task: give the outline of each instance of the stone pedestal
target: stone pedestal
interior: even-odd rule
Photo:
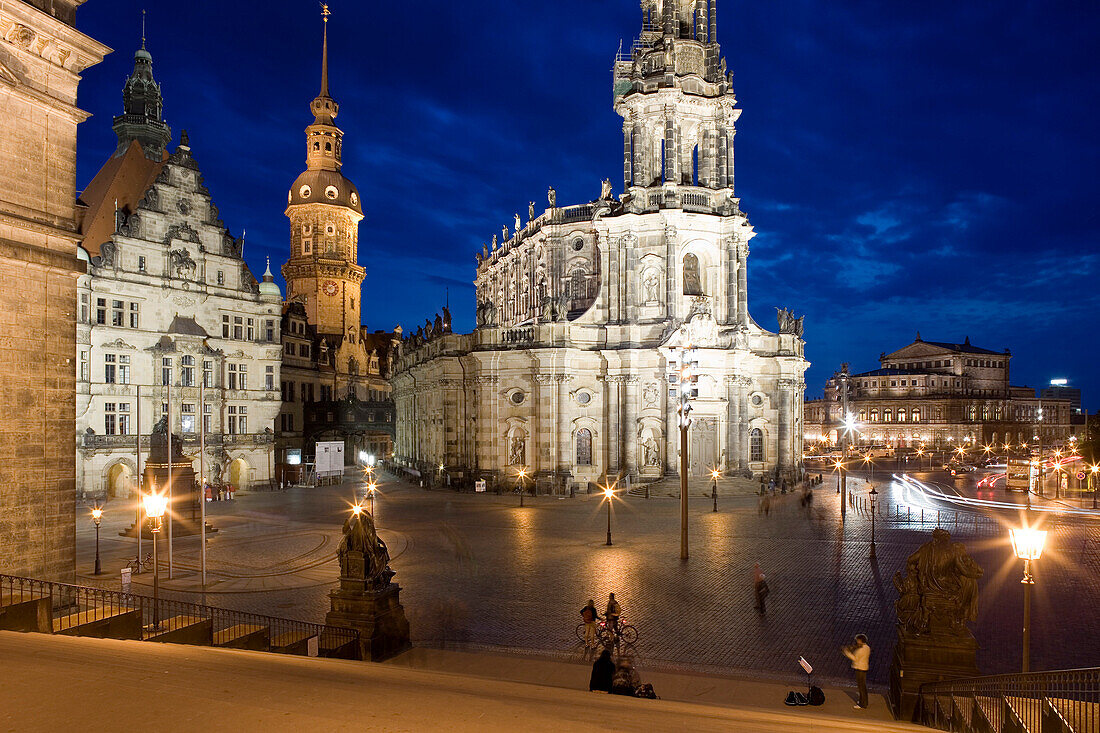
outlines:
[[[193,467],[193,458],[182,453],[182,442],[178,436],[173,435],[173,457],[171,465],[172,481],[172,499],[166,510],[172,514],[172,532],[174,538],[199,534],[201,526],[201,492],[196,483],[196,474]],[[159,432],[155,429],[150,441],[150,452],[144,466],[142,485],[147,492],[154,485],[158,492],[167,494],[169,469],[166,432]],[[136,537],[137,529],[136,523],[120,532],[121,536]],[[143,529],[143,538],[151,538],[151,533],[147,522]],[[218,530],[208,523],[206,529],[208,535]],[[168,520],[166,515],[162,533],[166,533]]]
[[[919,697],[919,688],[926,683],[980,675],[976,663],[977,642],[969,631],[962,635],[933,634],[914,636],[899,629],[899,639],[896,645],[890,669],[890,704],[896,720],[913,721]]]
[[[409,624],[399,600],[400,585],[392,582],[380,590],[372,590],[360,580],[341,577],[339,588],[330,592],[330,610],[326,616],[326,625],[356,629],[360,634],[360,646],[361,660],[382,661],[403,651],[411,646]]]

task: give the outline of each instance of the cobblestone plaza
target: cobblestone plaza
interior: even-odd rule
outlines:
[[[848,666],[837,649],[859,631],[868,634],[873,651],[870,679],[884,685],[895,638],[893,575],[936,525],[933,512],[907,514],[898,489],[880,481],[882,513],[877,520],[877,561],[869,561],[870,518],[858,500],[841,525],[838,499],[827,478],[809,510],[793,495],[777,497],[766,516],[753,495],[721,495],[716,514],[702,484],[693,489],[690,518],[691,560],[679,561],[678,503],[669,499],[626,497],[614,503],[613,546],[605,547],[606,515],[602,500],[581,495],[574,499],[528,498],[521,509],[517,497],[422,491],[386,476],[375,506],[381,536],[388,542],[416,644],[498,647],[579,658],[574,632],[580,608],[590,596],[600,605],[613,590],[624,606],[624,617],[640,630],[636,653],[645,665],[795,677],[798,657],[804,655],[824,678],[845,678]],[[176,573],[161,587],[188,599],[236,609],[314,620],[324,617],[337,573],[335,554],[342,517],[357,485],[241,495],[234,502],[207,503],[218,532],[208,540],[210,580],[204,600],[198,592],[197,539],[176,541]],[[1100,534],[1094,521],[1083,519],[1054,526],[1046,553],[1037,565],[1033,612],[1032,669],[1087,666],[1100,652],[1100,640],[1079,630],[1090,623],[1100,567]],[[975,633],[980,643],[979,663],[982,673],[1018,671],[1022,614],[1021,567],[1013,557],[1007,531],[1012,522],[967,514],[942,513],[939,519],[984,567]],[[103,532],[104,584],[117,588],[117,570],[134,551],[134,541]],[[753,611],[752,568],[759,561],[772,590],[764,617]],[[92,535],[87,521],[81,525],[78,568],[82,582],[91,580]],[[125,505],[112,503],[107,510],[121,526]],[[152,574],[137,575],[139,593]]]

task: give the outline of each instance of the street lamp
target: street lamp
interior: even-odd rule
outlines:
[[[1031,591],[1034,581],[1030,571],[1030,562],[1038,560],[1041,556],[1045,543],[1047,531],[1025,527],[1010,530],[1014,552],[1017,558],[1024,560],[1024,575],[1022,581],[1024,588],[1023,652],[1022,661],[1022,672],[1029,673],[1030,621]]]
[[[604,489],[604,495],[607,506],[607,533],[606,546],[612,546],[611,519],[611,503],[615,493],[613,488],[607,485]]]
[[[97,503],[91,511],[92,518],[96,529],[96,545],[94,569],[94,575],[101,575],[100,548],[100,525],[103,512],[102,508]]]
[[[876,556],[875,527],[875,513],[876,501],[878,494],[877,490],[874,485],[872,485],[869,494],[870,499],[871,521],[871,545],[869,558],[873,560]]]
[[[156,492],[155,483],[150,493],[142,498],[146,513],[151,521],[151,531],[153,535],[153,545],[154,579],[153,590],[154,594],[153,603],[153,629],[157,631],[160,627],[159,591],[159,579],[158,536],[167,505],[167,497]]]
[[[524,505],[524,492],[525,486],[524,486],[527,473],[525,469],[521,469],[517,475],[517,482],[520,499],[520,505],[521,509]]]
[[[369,510],[373,519],[374,513],[374,497],[377,490],[375,482],[368,483],[368,486]]]
[[[1097,509],[1097,490],[1094,482],[1097,474],[1100,470],[1100,465],[1093,465],[1090,467],[1089,482],[1089,486],[1092,491],[1093,497],[1093,509]]]
[[[712,469],[711,473],[712,483],[713,512],[718,512],[717,501],[717,487],[716,485],[717,479],[720,475],[720,471],[717,469]]]
[[[873,457],[869,454],[862,458],[864,465],[865,469],[868,463],[871,467],[871,480],[873,480],[874,472],[874,466]]]

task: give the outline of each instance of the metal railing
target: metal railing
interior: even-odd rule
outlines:
[[[143,638],[187,624],[211,621],[213,642],[219,633],[236,629],[240,633],[267,629],[271,647],[283,647],[305,643],[312,637],[318,638],[318,655],[324,656],[357,654],[359,634],[356,630],[214,607],[163,598],[155,603],[153,597],[92,587],[0,574],[0,603],[7,605],[48,598],[53,633],[62,633],[93,624],[108,626],[116,619],[123,621],[126,615],[137,612]],[[160,621],[160,628],[154,628],[154,608]],[[112,636],[96,632],[95,636]]]
[[[972,730],[1023,730],[1036,733],[1048,730],[1066,730],[1063,724],[1076,733],[1100,733],[1100,668],[997,675],[924,684],[920,689],[920,723],[941,730],[967,731]],[[976,716],[984,717],[990,726],[976,725]]]

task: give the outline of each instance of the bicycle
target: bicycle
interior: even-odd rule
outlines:
[[[633,625],[624,623],[620,616],[617,634],[609,627],[605,619],[599,622],[596,634],[598,644],[602,646],[618,646],[622,644],[633,646],[639,638],[637,630]],[[585,623],[579,623],[575,630],[576,636],[581,642],[585,642]]]
[[[136,573],[153,569],[153,558],[152,554],[148,554],[143,558],[137,558],[129,560],[126,564],[127,568]]]

